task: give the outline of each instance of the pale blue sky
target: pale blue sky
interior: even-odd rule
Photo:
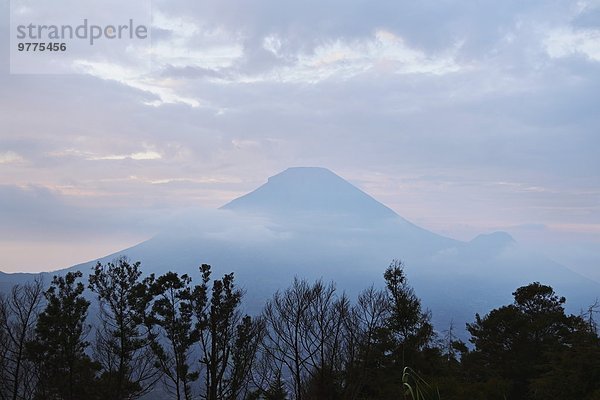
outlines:
[[[8,0],[2,0],[0,34],[0,271],[53,269],[100,256],[151,236],[171,215],[190,207],[215,208],[263,183],[267,177],[293,165],[327,166],[418,225],[464,241],[480,233],[505,229],[525,244],[541,250],[596,279],[600,279],[600,161],[600,11],[599,1],[297,1],[154,1],[153,71],[142,71],[146,55],[139,54],[127,59],[78,60],[78,72],[84,65],[86,73],[70,75],[8,75]]]

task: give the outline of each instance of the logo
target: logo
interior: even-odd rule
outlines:
[[[86,72],[90,66],[117,64],[122,65],[130,65],[136,69],[149,69],[151,58],[151,4],[149,0],[79,0],[59,0],[51,2],[44,0],[11,0],[10,60],[11,74],[69,74]]]

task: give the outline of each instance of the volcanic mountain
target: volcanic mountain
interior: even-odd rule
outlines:
[[[426,307],[430,307],[437,329],[444,330],[452,319],[457,326],[473,320],[475,313],[487,313],[491,308],[511,302],[511,294],[517,287],[536,281],[552,285],[558,294],[566,296],[569,311],[576,312],[592,303],[600,294],[600,284],[583,277],[561,265],[524,249],[506,233],[498,232],[479,236],[468,243],[445,237],[416,226],[350,183],[325,168],[290,168],[268,180],[263,186],[225,205],[218,211],[185,216],[156,236],[140,244],[108,256],[69,268],[87,273],[97,261],[108,262],[122,255],[141,262],[144,272],[160,274],[170,270],[198,277],[197,267],[204,262],[213,265],[215,276],[234,271],[237,283],[246,290],[245,303],[249,312],[257,312],[272,293],[289,285],[294,276],[311,280],[320,279],[335,281],[338,288],[353,296],[370,285],[383,286],[383,270],[394,258],[405,262],[408,279]],[[5,287],[34,277],[27,274],[0,274],[0,283]]]

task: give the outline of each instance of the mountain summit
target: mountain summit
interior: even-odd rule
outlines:
[[[341,216],[358,217],[371,219],[398,218],[395,212],[375,199],[326,168],[312,167],[294,167],[286,170],[268,179],[267,183],[253,191],[224,205],[222,209],[263,214],[274,214],[297,215],[312,214],[332,216]]]

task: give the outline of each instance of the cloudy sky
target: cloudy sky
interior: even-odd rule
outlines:
[[[0,271],[33,271],[55,269],[107,254],[150,237],[174,215],[194,207],[215,208],[263,183],[267,178],[290,166],[323,166],[331,169],[412,221],[428,229],[463,241],[482,233],[501,230],[589,276],[600,280],[600,0],[485,1],[311,0],[296,1],[158,0],[153,2],[152,54],[74,60],[72,75],[9,75],[9,1],[0,0],[0,213]]]

